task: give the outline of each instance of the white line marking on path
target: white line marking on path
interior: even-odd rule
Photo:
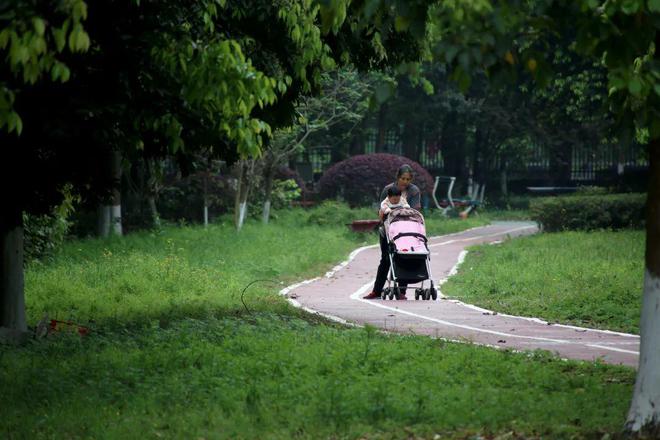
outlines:
[[[594,344],[585,344],[564,340],[517,335],[472,327],[437,319],[390,307],[371,300],[365,300],[360,297],[373,284],[373,280],[362,286],[350,296],[351,299],[382,308],[449,326],[514,338],[537,340],[551,343],[566,344],[574,344],[607,350],[639,355],[636,351],[625,350],[612,347]],[[337,316],[324,313],[305,307],[293,298],[287,297],[287,301],[297,308],[301,308],[310,313],[322,316],[333,321],[352,326],[361,326]],[[447,241],[429,245],[429,247],[441,246],[457,242],[471,241],[477,239],[509,234],[518,231],[532,228],[536,226],[525,226],[510,230],[487,235]],[[367,249],[379,247],[377,245],[369,245],[353,250],[347,260],[339,264],[325,274],[325,278],[330,278],[337,272],[346,267],[358,254]],[[570,328],[578,330],[599,332],[632,337],[639,337],[638,335],[634,335],[604,330],[600,330],[557,324],[552,325]],[[293,284],[281,290],[279,294],[286,297],[288,293],[300,286],[311,283],[321,278],[317,277]],[[468,252],[464,250],[459,255],[459,259],[450,272],[448,276],[454,275],[465,256]],[[546,322],[537,318],[530,318],[499,314],[507,317],[524,319],[546,324]],[[475,227],[467,230],[441,236],[443,237],[454,236],[483,227]],[[449,300],[470,308],[479,309],[478,307],[455,300]],[[438,284],[445,282],[447,278],[443,278]],[[432,237],[432,239],[440,237]]]
[[[529,336],[515,334],[480,328],[467,325],[454,323],[450,321],[434,318],[382,304],[379,300],[367,300],[360,297],[370,288],[374,281],[374,279],[361,287],[350,296],[351,299],[355,300],[377,307],[429,321],[452,327],[460,328],[477,332],[512,338],[531,340],[557,344],[568,344],[579,345],[613,351],[633,354],[638,355],[639,353],[635,351],[625,350],[602,345],[590,344],[574,341],[559,339]]]

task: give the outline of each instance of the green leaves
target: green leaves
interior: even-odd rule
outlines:
[[[642,83],[638,76],[634,76],[629,80],[628,85],[628,89],[630,93],[636,96],[640,95],[642,91]]]
[[[38,36],[43,36],[45,32],[45,22],[42,18],[36,17],[35,16],[32,20],[33,25],[34,29]]]
[[[660,0],[648,0],[648,8],[650,12],[659,13],[660,13]]]
[[[409,27],[411,23],[411,22],[410,18],[398,15],[395,19],[395,30],[398,32],[402,32],[406,31]]]
[[[70,79],[70,69],[55,57],[65,49],[67,41],[70,52],[83,52],[89,49],[90,40],[82,25],[87,16],[87,6],[83,0],[74,0],[61,3],[53,17],[42,16],[40,11],[36,9],[14,7],[8,12],[9,20],[0,23],[3,27],[0,31],[0,55],[8,65],[10,71],[17,78],[21,78],[24,84],[31,85],[42,79],[43,75],[49,75],[51,80],[64,82]],[[13,110],[13,92],[3,89],[0,116],[0,128],[4,127],[9,132],[21,133],[23,120]],[[12,99],[7,98],[11,92]],[[57,25],[61,19],[61,25]],[[72,32],[68,32],[71,26]],[[50,33],[46,31],[50,28]]]
[[[64,64],[58,61],[55,61],[52,67],[51,72],[51,77],[52,81],[56,81],[65,82],[69,80],[70,76],[70,71],[68,67]]]
[[[73,29],[69,35],[68,42],[69,49],[73,52],[83,52],[89,49],[90,43],[90,39],[88,34],[84,30],[81,24],[79,23],[73,26]]]
[[[643,5],[643,0],[624,0],[621,4],[621,10],[626,14],[631,15],[637,13]]]
[[[50,28],[55,42],[56,51],[61,53],[64,49],[66,44],[66,37],[69,25],[68,19],[60,28]]]

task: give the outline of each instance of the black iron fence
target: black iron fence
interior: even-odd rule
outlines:
[[[523,154],[497,157],[491,155],[487,160],[482,157],[476,165],[468,163],[474,158],[470,155],[466,155],[464,177],[469,173],[469,169],[480,168],[484,180],[489,181],[491,188],[500,186],[495,182],[500,179],[502,170],[506,169],[508,179],[515,183],[511,186],[524,189],[526,185],[538,186],[551,185],[609,185],[636,178],[636,186],[640,188],[645,179],[648,163],[643,145],[634,144],[624,147],[617,144],[605,144],[596,148],[588,148],[577,145],[570,147],[561,155],[542,145],[530,144]],[[361,151],[353,151],[354,154],[384,152],[395,154],[402,154],[403,142],[401,131],[395,128],[380,133],[374,128],[367,130],[363,137]],[[333,164],[333,152],[331,147],[322,146],[309,148],[297,160],[299,171],[305,171],[303,178],[309,181],[318,179],[327,168]],[[409,157],[417,161],[433,175],[446,175],[452,172],[447,169],[443,155],[442,146],[439,141],[425,140],[413,150],[417,151],[416,157]]]

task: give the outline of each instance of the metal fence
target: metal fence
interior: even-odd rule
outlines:
[[[570,164],[566,164],[570,169],[570,181],[576,183],[587,182],[594,183],[610,181],[614,176],[623,174],[629,170],[641,170],[648,167],[648,161],[644,153],[644,145],[632,144],[626,147],[614,144],[606,144],[596,148],[589,148],[578,146],[573,147],[570,156]],[[532,180],[546,179],[550,180],[556,177],[556,170],[553,170],[553,158],[550,149],[538,144],[531,144],[524,158],[502,158],[496,157],[481,165],[490,171],[500,170],[502,159],[506,160],[511,173],[519,179]],[[363,141],[364,153],[386,152],[396,154],[401,154],[402,138],[396,129],[388,130],[385,135],[383,145],[378,146],[378,134],[376,129],[369,129],[366,133]],[[424,140],[416,151],[420,151],[417,157],[410,157],[435,174],[444,172],[444,162],[440,142]]]

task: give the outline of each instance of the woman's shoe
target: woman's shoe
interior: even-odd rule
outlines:
[[[367,295],[362,298],[364,299],[380,299],[381,295],[373,291]]]

